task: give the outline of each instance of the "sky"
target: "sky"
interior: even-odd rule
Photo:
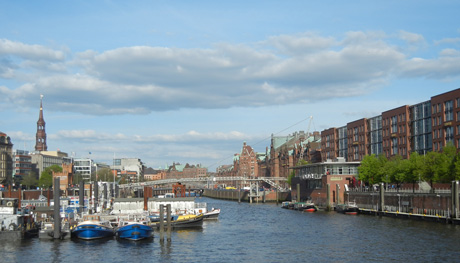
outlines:
[[[213,172],[218,165],[232,164],[234,153],[240,153],[244,141],[260,153],[270,146],[270,136],[284,136],[299,131],[320,131],[333,127],[340,127],[358,119],[373,117],[393,108],[427,101],[433,96],[460,88],[460,21],[458,17],[460,1],[390,1],[256,1],[107,1],[0,1],[0,130],[11,137],[15,149],[34,151],[40,99],[42,93],[48,151],[59,150],[77,158],[90,158],[97,162],[113,163],[113,158],[139,158],[147,167],[162,168],[173,163],[200,164]]]

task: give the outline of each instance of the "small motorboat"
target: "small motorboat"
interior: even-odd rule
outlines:
[[[212,208],[211,210],[204,213],[203,212],[204,218],[204,220],[213,220],[213,219],[217,220],[221,210],[217,208]]]
[[[171,224],[172,228],[191,228],[202,227],[204,218],[204,215],[202,214],[197,215],[193,214],[185,214],[181,215],[172,215],[171,218]],[[155,221],[154,226],[158,228],[160,227],[160,222],[156,222]],[[163,223],[166,228],[167,222],[165,219]]]
[[[309,203],[304,206],[304,210],[302,211],[307,212],[314,212],[318,211],[318,209],[315,205],[314,203]]]
[[[119,223],[115,233],[116,237],[135,241],[149,238],[153,237],[153,230],[150,224],[147,220],[131,220],[121,220]]]
[[[356,215],[359,213],[359,209],[355,202],[348,202],[344,204],[339,204],[336,206],[336,210],[337,212],[346,214],[351,215]]]
[[[111,225],[109,221],[101,221],[100,216],[98,215],[85,215],[83,219],[77,226],[72,229],[72,235],[78,238],[86,240],[97,239],[109,237],[112,237],[114,233],[113,227]]]

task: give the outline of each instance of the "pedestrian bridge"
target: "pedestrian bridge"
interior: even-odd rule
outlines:
[[[180,178],[166,179],[151,181],[137,183],[123,184],[119,186],[121,189],[128,188],[141,188],[147,186],[164,185],[178,183],[196,182],[200,182],[209,184],[213,184],[217,182],[236,181],[243,183],[252,183],[263,182],[267,183],[279,191],[283,191],[287,189],[279,184],[281,182],[286,182],[288,178],[280,177],[260,177],[256,178],[240,177],[198,177],[196,178]]]

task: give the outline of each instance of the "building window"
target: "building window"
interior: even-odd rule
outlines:
[[[392,153],[393,155],[398,154],[398,139],[396,138],[392,138]]]
[[[446,101],[444,105],[445,110],[444,108],[445,121],[448,122],[453,120],[453,102],[452,100],[450,101]]]
[[[453,142],[454,133],[452,125],[451,127],[448,127],[445,129],[446,143],[449,142]]]
[[[391,133],[396,133],[397,131],[397,116],[393,116],[392,118],[391,116]]]
[[[460,106],[460,98],[456,98],[456,107],[459,108]]]

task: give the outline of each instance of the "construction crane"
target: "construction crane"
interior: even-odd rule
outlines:
[[[307,130],[305,134],[307,140],[309,135],[309,134],[313,118],[313,116],[310,116],[309,118],[309,122]],[[300,156],[299,160],[303,160],[304,152],[304,144],[302,140],[300,143],[301,144],[300,155]]]

